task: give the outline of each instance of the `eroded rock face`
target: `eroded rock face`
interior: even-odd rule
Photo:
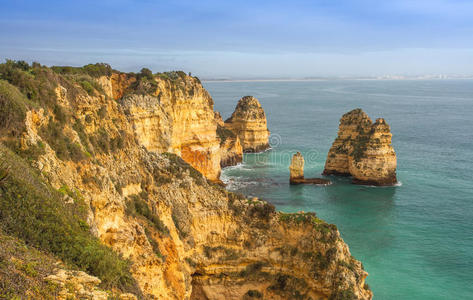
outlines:
[[[353,176],[353,182],[358,184],[381,185],[392,185],[397,182],[396,175],[396,168],[397,164],[396,155],[391,143],[392,136],[389,125],[382,119],[377,119],[374,124],[365,112],[360,109],[355,109],[345,114],[341,119],[338,134],[328,154],[324,171],[324,175],[330,175]]]
[[[119,100],[124,106],[126,113],[132,121],[136,137],[147,149],[158,153],[169,152],[177,154],[211,180],[218,180],[220,173],[220,162],[221,158],[220,141],[216,134],[217,126],[214,115],[213,106],[213,101],[208,93],[194,77],[185,76],[171,80],[158,77],[154,78],[156,85],[149,94],[141,95],[133,94],[125,95],[126,88],[122,85],[135,82],[124,76],[114,75],[111,81],[115,97],[123,97]],[[232,145],[224,145],[232,148]]]
[[[225,121],[225,127],[234,132],[240,139],[244,152],[259,152],[270,148],[269,141],[269,131],[267,127],[267,122],[265,113],[258,100],[251,96],[246,96],[240,99],[232,116]]]

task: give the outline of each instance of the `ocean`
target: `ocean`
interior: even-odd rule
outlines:
[[[225,119],[231,115],[241,96],[252,95],[259,99],[266,113],[271,134],[271,150],[257,154],[245,154],[241,165],[224,169],[222,175],[228,189],[267,200],[275,205],[277,209],[285,212],[312,211],[326,221],[337,225],[352,254],[361,261],[369,274],[367,282],[374,293],[374,299],[473,299],[473,80],[330,80],[314,81],[203,82],[215,101],[215,108]],[[332,178],[335,184],[325,187],[307,185],[289,186],[289,168],[291,156],[298,150],[305,156],[305,177],[321,177],[327,153],[337,134],[340,116],[359,106],[374,120],[382,116],[391,127],[398,164],[397,172],[400,185],[393,187],[376,187],[352,185],[349,178]]]

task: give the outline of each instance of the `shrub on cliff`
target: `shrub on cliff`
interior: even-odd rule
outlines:
[[[54,71],[59,74],[71,75],[72,74],[86,74],[93,77],[108,76],[112,75],[113,70],[109,64],[103,63],[97,63],[95,64],[89,64],[82,67],[60,66],[54,66],[50,68]]]
[[[138,216],[142,216],[150,222],[154,227],[156,229],[163,234],[167,235],[169,234],[169,230],[159,217],[159,216],[151,211],[145,199],[142,198],[147,198],[146,193],[142,193],[139,195],[131,195],[128,200],[126,204],[126,214],[132,216],[136,217]]]
[[[18,136],[24,129],[24,123],[23,121],[26,115],[27,107],[32,105],[18,90],[18,89],[7,82],[3,80],[0,80],[0,132],[2,136],[10,135],[14,136]]]
[[[55,190],[41,179],[39,175],[21,158],[0,144],[0,155],[5,163],[10,168],[9,175],[0,188],[0,227],[8,234],[13,235],[23,240],[28,244],[55,255],[66,263],[98,277],[102,280],[102,285],[107,288],[118,288],[124,291],[139,293],[139,289],[131,275],[128,262],[122,259],[109,248],[101,244],[99,240],[90,234],[86,220],[86,211],[85,204],[79,193],[73,192],[66,188],[59,191]],[[74,199],[73,203],[67,203],[63,200],[64,194]]]
[[[236,136],[234,132],[228,129],[223,126],[217,125],[217,129],[216,131],[217,135],[220,139],[220,143],[221,145],[225,143],[225,141],[229,138],[235,138]]]

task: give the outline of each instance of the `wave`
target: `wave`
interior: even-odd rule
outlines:
[[[368,185],[360,185],[362,186],[372,188],[386,188],[397,187],[401,187],[403,185],[401,181],[398,181],[398,182],[392,185],[384,186]]]

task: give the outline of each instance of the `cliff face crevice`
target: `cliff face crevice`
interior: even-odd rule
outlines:
[[[381,185],[392,185],[397,182],[396,173],[397,160],[395,152],[392,146],[392,136],[389,125],[382,118],[378,119],[373,123],[366,113],[360,109],[356,109],[347,113],[341,118],[337,137],[333,143],[328,154],[324,171],[324,175],[330,175],[353,176],[353,182],[358,184]]]
[[[265,113],[258,100],[251,96],[246,96],[240,99],[232,115],[225,122],[225,127],[234,132],[240,139],[242,146],[244,152],[260,152],[270,148],[269,141],[269,131],[267,127],[267,122]]]
[[[39,170],[39,177],[56,189],[66,188],[79,192],[86,206],[88,229],[105,244],[131,262],[131,272],[146,298],[169,299],[240,299],[257,295],[272,299],[338,299],[343,296],[352,299],[370,299],[373,295],[366,287],[364,281],[367,275],[361,264],[351,256],[335,225],[328,224],[309,213],[288,214],[276,212],[271,204],[257,199],[247,199],[207,180],[217,178],[220,170],[222,145],[229,145],[228,157],[238,153],[239,136],[228,136],[224,142],[217,134],[218,123],[215,119],[212,100],[196,79],[185,75],[173,81],[162,75],[153,83],[131,80],[132,75],[112,74],[109,85],[103,78],[98,80],[112,88],[87,92],[78,84],[64,85],[52,82],[61,89],[62,98],[54,104],[28,107],[24,133],[19,136],[2,136],[2,142],[13,138],[23,148],[14,150],[27,156],[32,166]],[[130,88],[144,87],[152,93],[130,93]],[[206,161],[209,165],[199,166],[199,161]],[[194,155],[202,155],[197,161],[193,160]]]

